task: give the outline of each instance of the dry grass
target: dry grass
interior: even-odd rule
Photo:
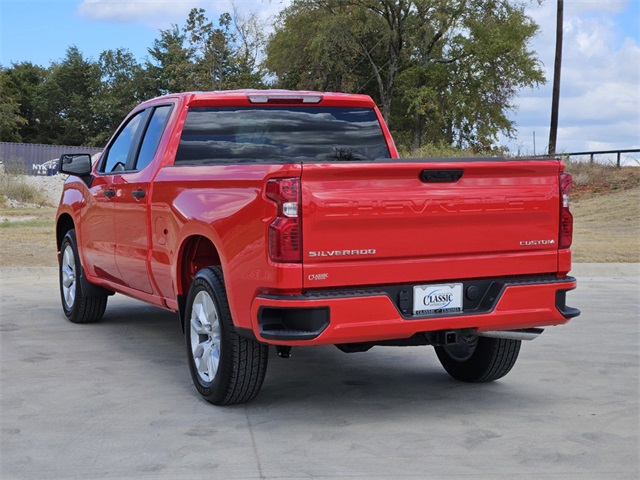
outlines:
[[[571,192],[571,207],[574,217],[574,229],[573,258],[575,262],[640,262],[640,167],[627,167],[617,168],[613,166],[586,162],[567,162],[567,169],[573,176],[574,186]]]
[[[600,194],[581,198],[572,204],[571,209],[574,216],[574,227],[573,258],[574,262],[640,262],[640,187],[608,194]]]
[[[595,163],[583,162],[566,162],[567,169],[572,175],[574,184],[571,193],[572,199],[577,200],[599,196],[640,187],[640,167],[625,167],[617,168],[612,166]]]
[[[0,200],[1,206],[5,206],[9,202],[16,202],[20,204],[33,204],[42,206],[47,204],[47,197],[35,187],[26,182],[23,175],[5,174],[0,174]]]
[[[0,209],[0,267],[18,267],[57,266],[57,256],[55,240],[55,208],[16,208],[14,209]]]

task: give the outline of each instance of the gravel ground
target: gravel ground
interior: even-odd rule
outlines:
[[[44,195],[49,205],[53,207],[58,207],[64,184],[68,176],[64,174],[58,174],[53,176],[24,175],[20,175],[21,179],[26,183],[35,187]],[[33,205],[25,204],[8,198],[6,205],[9,208],[20,208],[39,207],[39,205]],[[92,160],[95,163],[100,157],[101,153],[93,155]],[[4,174],[3,166],[0,174]]]
[[[59,203],[63,188],[64,182],[66,181],[67,175],[58,174],[60,175],[47,176],[24,175],[24,182],[35,187],[47,198],[48,203],[52,206],[57,206]]]

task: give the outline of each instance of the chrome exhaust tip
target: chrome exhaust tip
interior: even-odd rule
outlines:
[[[509,339],[516,340],[526,340],[528,341],[533,340],[539,336],[545,329],[539,328],[530,328],[528,329],[511,330],[497,331],[492,331],[480,332],[476,334],[479,336],[493,338]]]

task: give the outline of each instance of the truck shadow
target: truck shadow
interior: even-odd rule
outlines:
[[[293,348],[291,359],[278,358],[274,348],[270,349],[269,365],[263,387],[257,398],[248,404],[231,408],[246,408],[252,413],[275,410],[297,412],[330,410],[336,414],[361,417],[373,422],[378,415],[416,413],[450,416],[454,413],[514,408],[523,401],[536,403],[546,397],[525,386],[514,373],[502,380],[486,384],[467,384],[451,379],[440,365],[432,347],[375,347],[367,352],[346,354],[331,346]],[[192,385],[188,370],[183,336],[176,314],[129,299],[119,299],[109,306],[103,320],[93,327],[100,331],[100,341],[109,343],[123,355],[150,362],[149,368],[158,369],[154,374],[162,377],[165,388],[180,389],[194,400],[205,403]]]
[[[272,351],[266,379],[260,395],[247,407],[252,411],[279,409],[296,411],[310,408],[327,409],[335,414],[341,413],[375,420],[380,415],[426,414],[446,417],[481,410],[520,408],[519,403],[541,400],[530,387],[521,392],[522,382],[511,383],[508,376],[502,380],[485,384],[468,384],[451,379],[440,365],[432,347],[376,347],[365,353],[346,354],[331,346],[292,349],[292,359],[281,360]]]

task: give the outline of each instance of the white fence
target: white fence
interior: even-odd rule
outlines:
[[[590,151],[585,152],[563,153],[563,152],[552,155],[539,155],[535,158],[544,158],[548,157],[555,158],[571,159],[571,157],[589,157],[590,163],[594,163],[596,159],[604,159],[607,161],[611,161],[615,158],[616,167],[621,167],[622,163],[621,162],[622,154],[630,155],[634,160],[638,158],[638,154],[640,154],[640,149],[625,149],[623,150]],[[632,163],[631,165],[636,166]]]

